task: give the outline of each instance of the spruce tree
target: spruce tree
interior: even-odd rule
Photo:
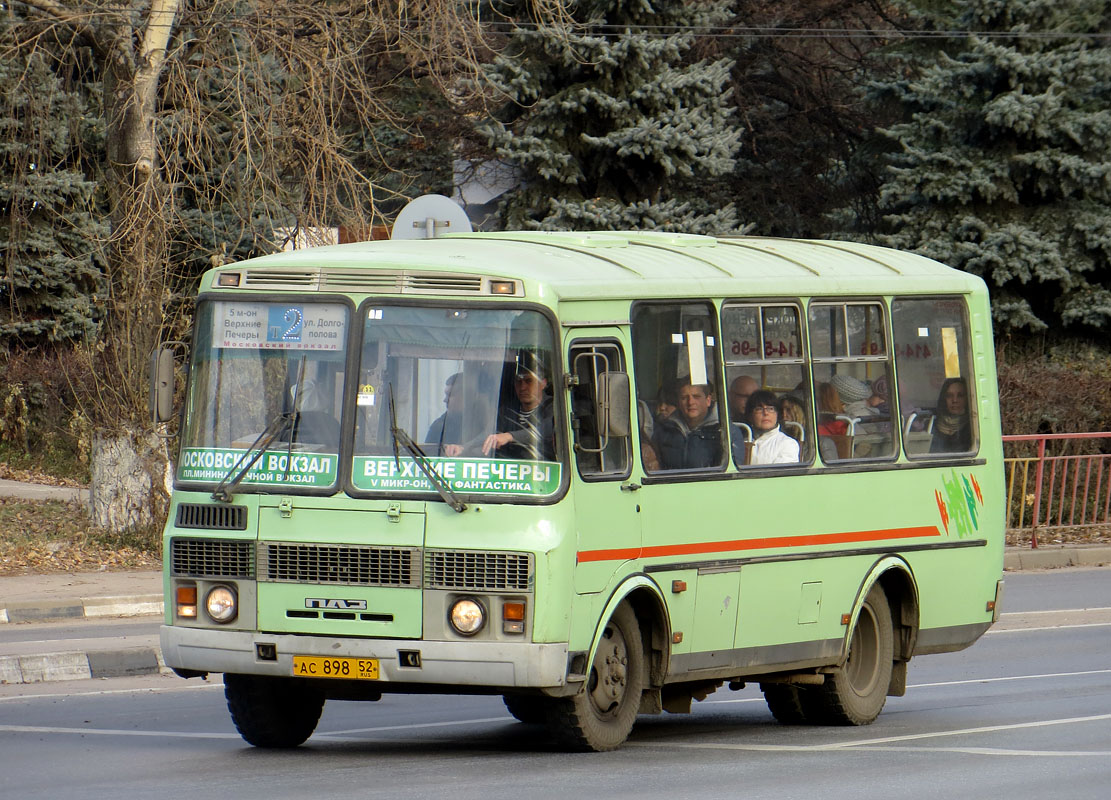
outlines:
[[[733,205],[711,206],[697,190],[698,179],[724,174],[732,168],[741,132],[730,124],[727,83],[731,62],[725,59],[693,62],[688,58],[698,30],[722,22],[726,16],[727,3],[668,0],[584,0],[570,8],[574,24],[536,26],[526,13],[514,17],[513,35],[487,75],[507,101],[499,114],[482,128],[498,158],[515,166],[521,174],[521,185],[509,194],[504,207],[504,222],[508,228],[571,229],[658,229],[703,233],[733,229],[736,223]],[[525,4],[507,3],[500,8],[508,15]]]
[[[983,277],[993,291],[993,315],[1004,329],[1035,331],[1060,324],[1077,326],[1077,333],[1111,327],[1111,51],[1106,38],[1092,36],[1111,30],[1111,12],[1103,0],[1079,0],[1066,4],[1042,0],[961,0],[940,6],[951,13],[915,11],[909,26],[917,30],[972,31],[967,36],[935,40],[945,44],[926,53],[919,47],[900,54],[909,77],[877,82],[872,97],[897,104],[905,119],[882,132],[897,146],[887,157],[889,168],[878,195],[884,223],[875,238],[881,243],[912,250]]]
[[[99,243],[107,230],[96,206],[96,183],[86,177],[81,157],[83,143],[100,135],[82,96],[68,89],[37,52],[24,59],[0,59],[0,178],[0,343],[29,348],[46,342],[91,335],[98,315],[98,296],[103,297],[103,255]],[[0,43],[4,43],[6,26],[0,23]]]

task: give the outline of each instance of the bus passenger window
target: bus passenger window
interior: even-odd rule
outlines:
[[[973,378],[966,308],[962,297],[896,299],[892,305],[892,321],[898,381],[900,411],[905,451],[908,458],[937,457],[953,453],[975,453],[978,447],[973,388]]]
[[[725,456],[719,408],[718,348],[712,306],[706,302],[680,304],[639,304],[633,314],[633,355],[636,368],[637,396],[645,401],[640,413],[642,431],[648,420],[650,399],[655,397],[658,411],[674,405],[670,414],[651,417],[651,447],[641,447],[642,463],[646,471],[688,470],[724,467]],[[651,462],[654,454],[657,464]]]
[[[818,397],[818,446],[824,462],[888,458],[895,455],[898,415],[893,411],[890,373],[891,363],[881,303],[863,301],[843,303],[812,303],[809,310],[809,332],[813,377]]]
[[[762,466],[811,463],[814,451],[814,429],[801,335],[801,314],[797,305],[730,304],[723,308],[722,321],[728,394],[729,427],[733,460],[736,467]]]

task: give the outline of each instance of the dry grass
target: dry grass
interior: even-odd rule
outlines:
[[[12,575],[83,571],[161,569],[160,538],[158,531],[136,531],[121,535],[109,533],[93,526],[83,505],[75,502],[39,501],[0,497],[0,575]]]

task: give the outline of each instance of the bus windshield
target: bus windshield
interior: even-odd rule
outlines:
[[[396,430],[407,433],[452,491],[513,496],[546,496],[558,490],[560,483],[553,405],[553,336],[550,322],[537,311],[510,309],[371,305],[361,311],[363,329],[356,399],[352,483],[357,490],[400,492],[435,491],[423,470],[397,442]]]
[[[340,303],[264,302],[250,300],[203,301],[198,308],[191,378],[177,476],[180,481],[219,483],[251,464],[241,481],[246,485],[325,489],[337,485],[349,307]]]

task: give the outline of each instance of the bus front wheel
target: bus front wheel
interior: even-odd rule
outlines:
[[[884,706],[893,671],[894,648],[893,626],[889,604],[882,588],[875,584],[866,597],[851,635],[846,663],[827,677],[825,684],[813,689],[814,708],[808,710],[817,713],[809,714],[816,722],[838,725],[866,725],[874,721]]]
[[[550,710],[548,721],[553,737],[571,749],[597,752],[616,749],[626,740],[635,722],[646,681],[646,658],[640,629],[634,613],[627,604],[622,604],[616,610],[604,629],[583,690],[574,696],[557,700]]]
[[[519,721],[526,724],[542,724],[547,720],[548,710],[551,703],[550,698],[534,697],[528,696],[505,694],[503,698],[504,704],[512,716]]]
[[[225,696],[232,719],[243,739],[253,746],[264,748],[291,748],[300,745],[311,736],[319,720],[325,702],[322,695],[297,679],[225,674],[224,679]]]

